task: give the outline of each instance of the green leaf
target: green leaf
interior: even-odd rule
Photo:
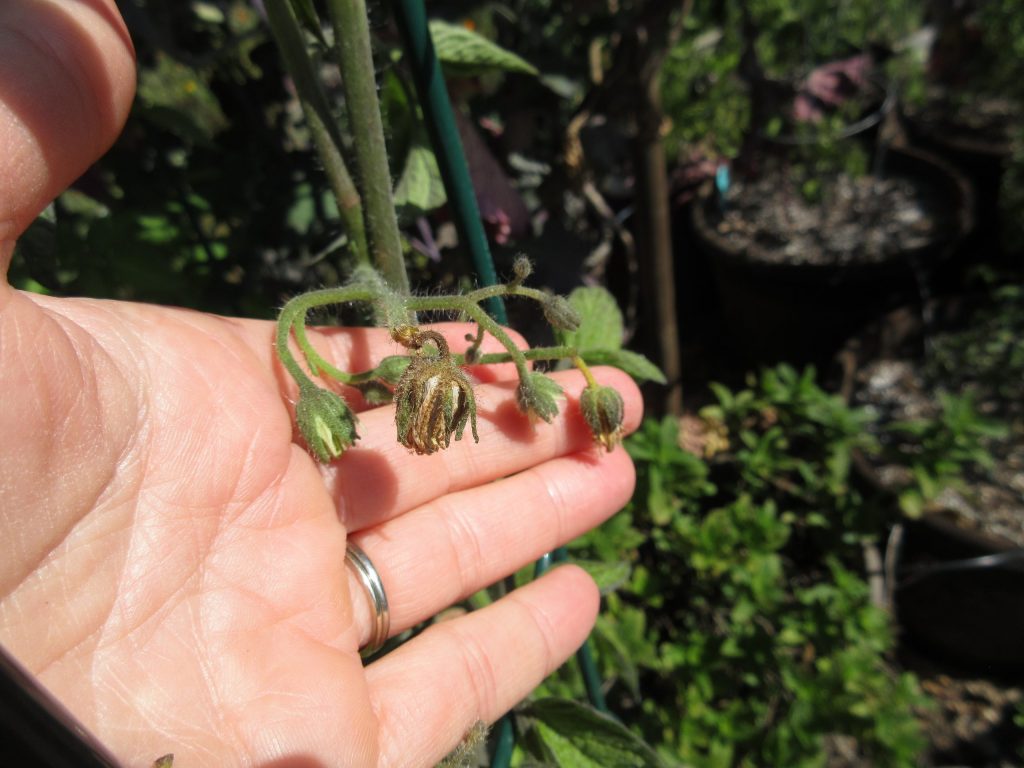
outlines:
[[[595,625],[592,636],[597,644],[602,659],[608,659],[614,676],[619,678],[636,698],[640,699],[639,672],[636,659],[643,658],[647,660],[655,659],[659,656],[655,653],[639,657],[620,635],[621,630],[611,618],[602,613]],[[641,623],[643,619],[643,613],[638,611]]]
[[[435,50],[446,74],[454,76],[474,76],[497,70],[501,71],[518,72],[533,75],[539,74],[537,69],[517,55],[504,49],[477,33],[465,27],[438,20],[430,20],[429,27]]]
[[[149,121],[169,130],[184,139],[207,146],[212,146],[213,137],[228,127],[229,122],[217,98],[208,86],[208,75],[180,63],[163,53],[158,52],[154,66],[140,69],[137,101],[140,114]]]
[[[582,350],[582,356],[587,363],[593,365],[609,365],[619,368],[638,381],[653,381],[660,384],[666,384],[667,380],[661,370],[644,356],[638,353],[623,349],[615,350]]]
[[[609,716],[581,703],[569,700],[549,698],[534,702],[525,708],[524,714],[534,719],[538,735],[556,765],[574,768],[660,768],[663,764],[651,747],[623,725]]]
[[[622,348],[623,322],[621,313],[614,298],[606,289],[599,287],[581,287],[574,290],[567,299],[582,319],[579,328],[573,332],[563,331],[557,334],[561,344],[576,347],[581,353],[596,350],[618,350]]]
[[[394,201],[396,206],[408,206],[423,213],[438,208],[446,202],[446,193],[435,155],[426,143],[418,137],[410,147],[402,173],[394,192]]]
[[[205,22],[215,24],[223,24],[225,20],[224,12],[219,8],[211,3],[207,2],[193,2],[192,9],[197,18]]]
[[[602,595],[617,590],[628,581],[631,573],[631,567],[629,563],[624,561],[574,560],[574,563],[584,569],[593,578]]]

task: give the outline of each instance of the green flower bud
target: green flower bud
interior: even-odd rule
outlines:
[[[520,255],[515,260],[513,264],[513,269],[514,277],[512,281],[512,285],[519,285],[529,277],[533,271],[533,266],[529,258],[524,255]]]
[[[540,373],[529,373],[525,379],[521,379],[516,392],[517,405],[520,411],[531,416],[536,416],[549,423],[558,413],[556,398],[563,394],[562,387],[552,379]]]
[[[588,386],[582,392],[580,398],[580,407],[585,420],[590,428],[596,441],[602,445],[610,452],[621,441],[624,404],[622,397],[614,388],[606,386]]]
[[[419,454],[430,454],[448,447],[453,436],[460,441],[468,420],[475,441],[479,441],[476,424],[476,405],[471,385],[466,375],[446,354],[440,357],[418,357],[413,359],[400,380],[395,392],[397,434],[399,442]]]
[[[327,463],[337,458],[359,438],[356,429],[357,419],[341,397],[336,393],[311,385],[301,387],[299,400],[296,406],[296,417],[299,429],[310,451],[322,462]]]
[[[564,296],[549,294],[543,302],[542,307],[545,317],[550,325],[557,330],[572,332],[577,331],[582,321],[577,311]]]

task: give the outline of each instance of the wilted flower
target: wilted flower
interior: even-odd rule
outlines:
[[[563,394],[562,387],[552,379],[540,373],[529,373],[525,379],[521,379],[516,392],[517,403],[519,410],[526,414],[536,416],[549,423],[558,413],[556,398]]]
[[[296,406],[296,418],[299,429],[310,451],[321,461],[326,463],[338,457],[359,438],[356,429],[357,418],[341,397],[335,393],[310,384],[300,389],[300,398]]]
[[[580,407],[585,420],[590,428],[596,441],[602,445],[610,452],[621,441],[624,410],[623,398],[614,388],[607,386],[588,386],[582,392],[580,398]]]
[[[396,423],[399,442],[421,454],[430,454],[448,447],[453,436],[460,441],[468,420],[475,441],[479,441],[476,425],[476,405],[471,385],[465,373],[446,354],[439,357],[415,357],[402,376],[395,391]]]

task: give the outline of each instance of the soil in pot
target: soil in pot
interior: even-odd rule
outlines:
[[[766,176],[756,182],[736,182],[723,200],[709,190],[692,206],[694,231],[713,269],[725,323],[750,364],[779,361],[825,363],[850,334],[886,310],[920,296],[932,271],[970,228],[972,204],[969,183],[952,168],[926,154],[911,150],[889,149],[881,159],[879,176],[841,177],[822,192],[820,204],[810,204],[784,175]]]

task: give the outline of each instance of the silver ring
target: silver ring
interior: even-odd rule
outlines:
[[[370,638],[360,651],[361,655],[368,656],[379,650],[387,639],[390,629],[390,613],[387,599],[379,573],[363,550],[353,542],[348,542],[346,549],[346,561],[352,566],[369,595],[373,617],[373,625]]]

